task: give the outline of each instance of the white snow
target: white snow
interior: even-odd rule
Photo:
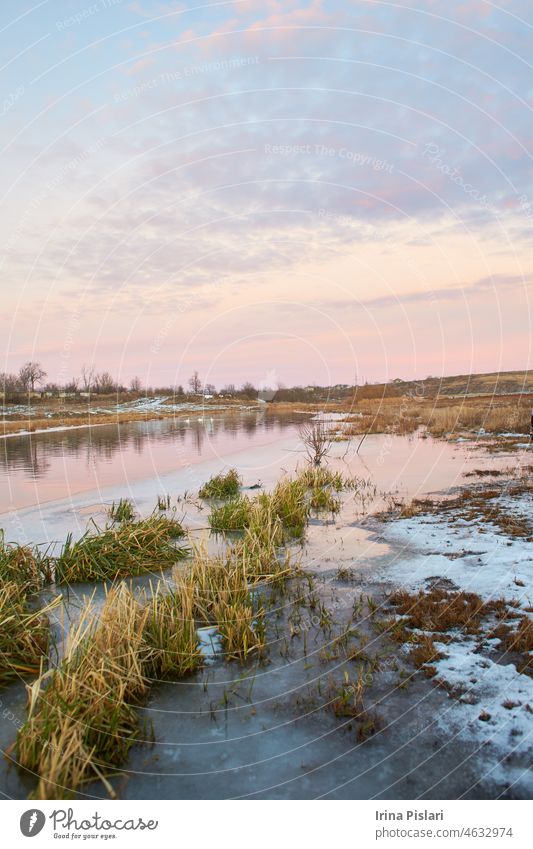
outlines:
[[[431,664],[436,667],[435,683],[443,682],[451,690],[449,706],[436,720],[447,736],[477,742],[484,766],[484,783],[496,783],[500,793],[502,786],[512,786],[522,794],[530,796],[533,791],[533,775],[530,770],[533,754],[533,679],[526,674],[519,673],[515,665],[498,659],[499,639],[465,637],[455,630],[449,643],[442,643],[434,636],[435,644],[443,657]],[[509,536],[483,518],[471,520],[454,519],[453,514],[445,512],[398,520],[385,526],[383,537],[399,552],[390,567],[383,569],[380,578],[414,591],[428,587],[428,579],[438,577],[449,579],[459,589],[476,593],[485,600],[502,598],[517,601],[522,609],[531,607],[533,595],[533,543],[525,538]],[[498,507],[509,514],[532,520],[532,495],[525,493],[516,498],[505,495],[498,498]]]
[[[442,680],[456,689],[456,693],[451,696],[450,708],[438,718],[438,723],[448,735],[452,734],[469,741],[473,740],[480,744],[486,764],[484,779],[501,783],[517,781],[523,789],[533,790],[533,773],[526,768],[532,763],[533,749],[533,679],[524,674],[520,674],[513,664],[496,663],[485,655],[475,652],[475,643],[471,638],[446,644],[435,643],[439,650],[447,656],[433,664],[438,669],[434,681]]]
[[[491,525],[474,521],[458,520],[451,523],[447,514],[422,516],[395,521],[385,527],[384,536],[387,541],[400,547],[398,556],[390,567],[383,572],[382,578],[411,589],[419,589],[428,578],[438,576],[445,577],[462,589],[479,594],[484,599],[505,597],[510,600],[516,600],[525,606],[533,605],[533,543],[524,538],[507,536]],[[524,497],[523,505],[531,510],[531,499]],[[513,506],[509,506],[509,512],[515,512]],[[501,498],[497,503],[502,506]]]

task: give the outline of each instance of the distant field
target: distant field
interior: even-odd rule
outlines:
[[[533,371],[496,372],[484,374],[466,374],[439,378],[431,377],[415,381],[393,381],[388,383],[367,385],[357,388],[356,395],[357,399],[375,399],[381,397],[397,397],[408,395],[415,397],[434,398],[442,396],[451,396],[474,397],[480,395],[509,395],[533,393]]]

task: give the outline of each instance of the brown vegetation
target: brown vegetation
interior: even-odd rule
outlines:
[[[404,621],[406,626],[412,629],[435,632],[446,632],[452,629],[459,629],[468,634],[475,634],[479,632],[482,619],[492,614],[500,614],[508,609],[505,600],[492,600],[485,603],[477,594],[462,591],[450,592],[436,587],[427,592],[421,590],[415,595],[403,590],[395,591],[389,598],[389,603],[396,608],[399,613],[406,617]]]
[[[360,399],[356,397],[352,410],[356,415],[348,416],[341,435],[345,438],[365,433],[382,433],[409,434],[421,427],[436,437],[483,429],[488,433],[516,432],[528,434],[530,426],[530,412],[533,400],[533,396],[525,394],[516,396],[472,397],[462,397],[452,398],[443,395],[436,398],[390,397],[371,399]]]

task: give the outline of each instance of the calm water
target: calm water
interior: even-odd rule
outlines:
[[[114,485],[127,487],[135,481],[155,477],[212,459],[237,453],[251,446],[265,445],[296,433],[298,420],[303,416],[284,416],[269,414],[265,411],[233,414],[213,417],[193,415],[189,418],[134,422],[119,425],[115,424],[10,437],[0,442],[0,514]]]
[[[158,495],[175,497],[195,493],[210,476],[230,467],[236,467],[246,488],[260,483],[267,488],[306,461],[297,428],[305,413],[278,414],[265,410],[206,416],[196,413],[187,418],[134,422],[11,437],[0,441],[0,525],[9,541],[46,544],[63,540],[70,531],[76,536],[84,533],[92,517],[105,522],[110,503],[122,497],[131,498],[141,516],[152,512]],[[368,435],[358,455],[355,450],[359,441],[334,443],[327,464],[343,473],[371,479],[381,493],[397,492],[405,498],[446,491],[462,483],[466,472],[479,467],[509,465],[509,456],[489,456],[476,445],[420,438],[420,434],[402,436]],[[205,526],[205,516],[200,513],[188,526]]]

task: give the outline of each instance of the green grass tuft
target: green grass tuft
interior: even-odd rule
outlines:
[[[168,567],[187,555],[188,549],[174,545],[174,540],[185,534],[180,523],[165,516],[153,515],[146,519],[120,525],[102,530],[96,527],[94,532],[87,532],[78,542],[73,542],[70,534],[61,553],[55,560],[56,582],[61,583],[70,583],[84,581],[112,580],[118,577],[142,574],[153,569]]]
[[[241,482],[236,469],[230,469],[225,475],[221,474],[211,477],[209,481],[202,486],[199,491],[200,498],[205,499],[216,499],[235,498],[239,493]]]
[[[210,527],[215,531],[235,531],[244,530],[247,526],[250,520],[252,504],[251,500],[246,496],[232,499],[222,504],[212,508],[209,518]]]
[[[121,498],[117,503],[113,502],[109,510],[109,515],[113,522],[132,522],[135,517],[135,510],[133,504],[130,500]]]

